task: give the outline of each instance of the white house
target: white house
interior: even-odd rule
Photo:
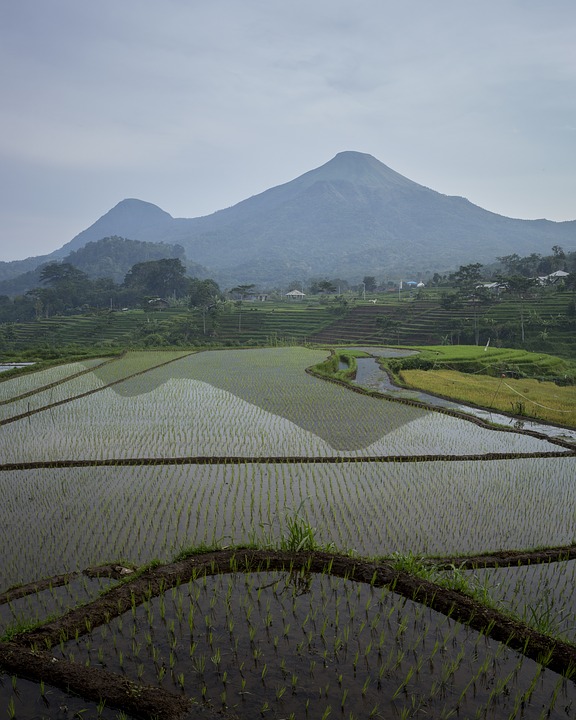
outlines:
[[[286,297],[290,300],[301,300],[305,297],[305,293],[302,292],[296,289],[293,290],[285,294],[285,298]]]
[[[546,276],[541,276],[537,278],[538,282],[542,285],[549,284],[554,284],[561,281],[569,275],[569,273],[562,270],[558,270]]]

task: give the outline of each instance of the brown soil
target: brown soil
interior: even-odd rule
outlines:
[[[154,718],[170,720],[180,717],[190,708],[191,704],[187,698],[175,696],[161,688],[133,683],[124,677],[98,668],[56,659],[49,651],[41,651],[9,643],[0,643],[0,665],[9,672],[37,681],[41,680],[91,701],[99,702],[102,698],[106,698],[106,706],[116,707],[137,718]]]
[[[0,605],[25,597],[25,596],[46,590],[52,587],[59,587],[68,583],[79,574],[75,572],[72,572],[37,581],[24,585],[20,585],[9,589],[4,593],[0,594]]]
[[[10,471],[53,468],[92,467],[151,466],[174,465],[261,464],[310,464],[391,462],[396,463],[485,461],[529,458],[575,457],[576,451],[570,451],[551,451],[508,453],[493,453],[458,455],[444,455],[440,454],[424,455],[360,456],[356,457],[326,456],[200,456],[133,458],[114,458],[102,460],[66,460],[25,462],[1,464],[0,471]],[[548,439],[556,444],[561,445],[561,441]]]
[[[516,567],[526,565],[542,564],[576,559],[576,545],[572,545],[528,551],[501,551],[472,556],[458,556],[439,558],[427,558],[426,562],[440,570],[455,567],[461,569],[494,568],[503,567]]]
[[[142,602],[194,577],[219,573],[282,570],[290,572],[325,573],[380,587],[389,586],[397,593],[428,606],[473,628],[574,680],[576,664],[576,647],[542,634],[526,625],[453,590],[444,588],[404,572],[397,571],[386,561],[377,562],[321,552],[298,553],[245,549],[230,549],[196,555],[145,571],[110,590],[106,595],[36,629],[18,635],[9,643],[0,643],[0,665],[5,671],[45,682],[97,701],[105,699],[107,706],[114,706],[138,718],[175,718],[209,716],[210,708],[193,705],[190,699],[170,693],[160,688],[133,683],[122,676],[53,658],[48,649],[63,639],[83,635]],[[438,566],[456,564],[467,567],[515,565],[521,562],[548,562],[576,557],[576,546],[528,553],[504,553],[472,558],[438,559],[434,561]],[[118,573],[121,566],[101,566],[88,572],[102,575]],[[32,593],[38,587],[37,583],[29,586]]]

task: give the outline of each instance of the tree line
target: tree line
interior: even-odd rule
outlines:
[[[40,285],[20,296],[13,297],[0,296],[0,322],[22,322],[46,317],[102,310],[116,310],[128,307],[154,308],[160,302],[170,298],[171,302],[192,307],[206,307],[218,301],[223,296],[215,280],[193,278],[186,276],[186,268],[178,257],[135,263],[126,274],[122,282],[117,284],[112,278],[90,278],[86,272],[67,262],[46,264],[40,272]]]

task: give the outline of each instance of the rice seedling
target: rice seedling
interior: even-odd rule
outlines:
[[[490,595],[506,610],[530,624],[541,632],[565,638],[571,642],[576,642],[576,603],[573,590],[576,579],[576,561],[569,561],[512,567],[487,569],[478,569],[473,573],[488,587]]]
[[[74,379],[79,374],[84,373],[106,362],[106,358],[95,358],[79,362],[67,363],[42,370],[28,373],[0,381],[0,403],[7,404],[27,394],[41,392],[51,386]]]
[[[180,359],[171,364],[98,392],[5,427],[0,442],[4,461],[41,460],[52,459],[149,457],[217,455],[224,442],[229,455],[276,456],[289,455],[350,457],[391,455],[466,454],[490,451],[508,453],[557,449],[544,441],[523,434],[493,432],[456,418],[405,405],[396,406],[390,414],[387,401],[364,396],[302,374],[304,367],[303,358],[292,349],[282,348],[262,355],[259,362],[262,370],[256,386],[253,367],[246,363],[244,374],[237,372],[234,353],[224,353],[216,375],[205,366],[207,353]],[[280,382],[276,364],[279,360],[287,371]],[[257,396],[278,399],[278,406],[258,400]],[[232,388],[225,377],[233,371],[235,383]],[[340,407],[345,426],[337,427]],[[103,382],[85,375],[83,382]],[[318,407],[330,407],[330,412],[318,413]],[[294,375],[294,385],[289,384],[291,371]],[[195,422],[188,422],[192,412]]]
[[[235,485],[246,498],[265,493],[269,480],[284,473],[283,465],[181,466],[118,468],[78,468],[0,472],[0,484],[7,521],[0,528],[0,544],[5,560],[0,568],[0,587],[35,579],[36,567],[41,566],[47,575],[102,562],[102,558],[121,555],[140,565],[156,557],[168,558],[183,546],[204,541],[207,526],[215,537],[230,536],[234,542],[249,541],[249,533],[242,529],[262,520],[270,524],[277,539],[283,534],[279,522],[286,506],[298,507],[307,496],[306,522],[316,529],[315,538],[319,546],[353,547],[363,555],[412,552],[418,555],[484,551],[492,547],[509,548],[570,543],[573,535],[573,508],[576,503],[573,482],[574,458],[535,458],[485,463],[356,463],[290,466],[295,491],[290,497],[278,496],[279,506],[270,505],[271,518],[254,515],[252,522],[223,500],[228,486]],[[339,513],[327,526],[318,511],[339,487],[355,515],[364,519],[366,529],[353,536],[343,536]],[[205,521],[183,527],[174,523],[173,509],[186,502],[191,519],[197,507],[203,507]],[[378,539],[369,527],[386,527],[385,535]],[[206,487],[213,488],[213,501],[202,499]],[[83,525],[71,520],[81,517]]]
[[[497,706],[507,713],[523,701],[527,709],[547,703],[556,691],[556,681],[534,682],[534,662],[521,660],[504,646],[389,591],[323,575],[312,575],[308,593],[299,595],[294,585],[282,583],[283,573],[262,572],[248,576],[231,574],[196,580],[205,590],[194,601],[198,613],[212,614],[215,627],[225,629],[224,645],[214,640],[213,650],[202,633],[191,645],[187,623],[171,625],[179,606],[179,592],[167,591],[164,595],[166,622],[144,631],[146,614],[139,606],[135,619],[129,609],[124,616],[124,624],[134,623],[137,637],[147,632],[152,640],[154,665],[142,676],[155,678],[179,691],[189,691],[188,667],[201,672],[203,698],[220,703],[224,692],[227,706],[233,697],[239,698],[247,718],[256,716],[267,701],[267,712],[304,715],[307,703],[320,714],[327,708],[356,708],[359,717],[368,717],[375,706],[383,714],[424,706],[437,717],[449,716],[450,698],[457,697],[460,710],[466,717],[475,708]],[[274,619],[294,615],[295,623],[280,656],[275,652],[271,635],[266,630],[268,612]],[[131,653],[127,631],[124,664],[127,676],[138,673],[138,661]],[[169,659],[171,637],[175,632],[179,645],[191,648],[185,658],[176,653]],[[341,627],[347,628],[338,641],[328,630],[338,610]],[[107,643],[104,656],[109,668],[120,668],[119,656],[112,653]],[[247,624],[241,620],[250,606],[255,632],[249,642]],[[230,652],[228,622],[232,618],[236,651]],[[81,638],[74,651],[81,654],[86,639]],[[237,602],[225,603],[230,587]],[[117,619],[108,626],[113,636],[117,631]],[[211,607],[211,598],[216,595],[222,601]],[[487,694],[478,690],[479,684],[491,688]],[[161,599],[152,598],[149,602],[158,607]],[[392,625],[394,632],[386,632],[387,623]],[[318,698],[327,705],[318,707]],[[430,672],[420,672],[430,664]]]
[[[35,579],[38,565],[46,576],[122,556],[137,564],[171,556],[186,546],[257,542],[296,551],[335,547],[367,555],[388,555],[403,572],[431,573],[422,556],[572,542],[575,500],[573,457],[519,458],[513,455],[556,447],[531,436],[490,431],[451,417],[396,405],[391,419],[388,404],[301,375],[315,352],[283,349],[241,356],[254,364],[247,373],[238,353],[209,353],[180,360],[62,406],[1,427],[0,450],[5,462],[47,458],[72,460],[138,457],[230,456],[270,458],[265,462],[222,462],[139,466],[43,468],[0,471],[0,490],[6,522],[0,528],[0,588]],[[457,692],[459,707],[471,707],[475,687],[512,662],[483,647],[472,632],[461,642],[474,647],[475,662],[453,647],[460,632],[384,590],[296,570],[286,575],[237,576],[233,566],[223,583],[203,576],[149,599],[98,630],[86,625],[87,636],[61,640],[61,653],[187,692],[193,677],[202,679],[201,696],[228,707],[234,694],[256,715],[250,693],[260,685],[268,689],[266,714],[293,697],[296,717],[310,707],[309,675],[327,704],[323,712],[359,706],[362,716],[391,710],[383,696],[394,697],[394,713],[421,707],[422,668],[433,667],[436,685],[424,691],[439,718],[448,714],[447,693]],[[511,605],[542,626],[560,619],[559,632],[569,633],[571,564],[550,570],[547,606],[535,592],[525,593],[510,580],[493,583],[516,598],[526,595],[526,604]],[[39,620],[80,602],[92,589],[69,584],[70,600],[61,601],[55,588],[0,606],[0,630],[19,618]],[[548,681],[521,686],[522,670],[515,664],[491,702],[515,687],[507,709],[547,701]],[[365,456],[460,455],[471,452],[505,452],[510,458],[495,461],[363,462]],[[453,588],[487,598],[492,570],[472,577],[455,566],[443,581]],[[136,367],[151,368],[152,358],[133,358],[127,365],[70,380],[68,389],[102,385]],[[278,463],[278,458],[299,456],[331,462]],[[41,408],[49,391],[40,390],[35,401]]]

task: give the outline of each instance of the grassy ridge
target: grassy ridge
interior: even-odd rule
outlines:
[[[485,348],[474,346],[430,346],[420,348],[420,354],[405,358],[384,360],[383,363],[401,383],[407,386],[465,402],[496,410],[572,427],[576,426],[576,363],[552,355],[505,348]]]
[[[439,369],[451,369],[471,373],[480,373],[495,376],[500,376],[505,373],[513,377],[526,377],[553,380],[561,384],[572,384],[576,379],[576,362],[545,353],[535,353],[521,349],[507,348],[488,348],[471,345],[467,346],[459,345],[455,346],[418,346],[419,354],[411,357],[388,361],[387,366],[394,372],[401,370],[416,369],[426,370]]]
[[[474,346],[419,347],[420,352],[403,358],[381,358],[380,362],[402,385],[466,403],[569,427],[576,427],[576,363],[553,356],[512,349],[491,349]],[[352,350],[338,350],[325,362],[313,367],[316,374],[348,382],[356,363],[355,356],[363,354]]]
[[[498,378],[482,375],[475,375],[449,370],[406,370],[401,373],[401,377],[408,386],[477,405],[517,415],[540,419],[547,422],[576,427],[576,386],[560,387],[554,383],[530,379]]]

